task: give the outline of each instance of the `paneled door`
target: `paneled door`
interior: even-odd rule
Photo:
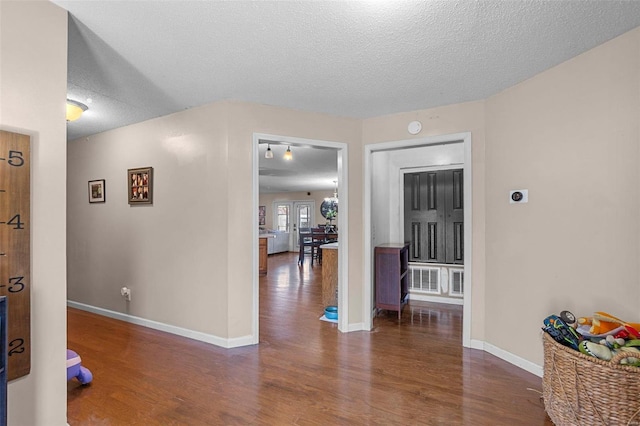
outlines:
[[[463,170],[455,169],[413,173],[405,173],[404,178],[404,206],[405,240],[410,242],[410,252],[409,261],[418,262],[456,264],[463,264],[464,240]]]
[[[314,222],[315,218],[314,216],[315,202],[294,202],[294,210],[296,215],[294,223],[293,236],[295,239],[295,249],[299,251],[299,237],[298,233],[300,229],[306,229],[311,228],[315,226]]]

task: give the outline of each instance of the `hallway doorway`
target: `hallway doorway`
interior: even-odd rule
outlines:
[[[348,263],[347,259],[349,222],[348,218],[349,204],[348,181],[348,147],[346,143],[308,139],[276,135],[253,133],[253,210],[254,223],[258,223],[258,211],[260,190],[259,185],[260,145],[266,143],[285,145],[293,150],[294,160],[296,148],[310,148],[335,150],[337,154],[337,185],[340,190],[340,237],[338,243],[338,331],[347,332],[349,322],[347,281],[348,273]],[[253,267],[253,317],[252,336],[254,343],[259,343],[259,290],[258,267],[258,226],[254,226]],[[288,176],[293,180],[296,176]]]
[[[472,228],[471,133],[459,133],[455,134],[365,145],[364,155],[365,169],[364,211],[365,211],[364,235],[365,258],[363,311],[364,315],[365,329],[371,329],[373,325],[375,302],[373,251],[377,244],[390,243],[404,243],[404,211],[403,192],[404,180],[403,173],[408,169],[429,166],[446,166],[457,165],[463,169],[464,205],[468,207],[464,209],[464,280],[462,345],[466,347],[471,346],[472,248],[471,240]]]

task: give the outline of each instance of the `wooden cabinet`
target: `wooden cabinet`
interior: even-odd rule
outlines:
[[[398,312],[398,319],[401,319],[401,310],[408,297],[408,252],[409,244],[385,244],[375,247],[375,280],[376,302],[376,310],[383,309]]]
[[[266,275],[268,270],[268,239],[265,237],[259,237],[259,275]]]
[[[322,302],[324,307],[331,306],[337,306],[338,268],[338,252],[337,243],[332,243],[321,246],[322,254]]]

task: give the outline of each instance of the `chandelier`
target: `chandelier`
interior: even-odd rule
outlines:
[[[334,190],[333,195],[332,197],[326,197],[324,200],[324,201],[332,203],[334,203],[336,211],[337,211],[338,199],[337,185],[337,181],[333,181],[335,186]]]

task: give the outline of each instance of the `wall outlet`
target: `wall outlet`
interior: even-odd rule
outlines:
[[[121,294],[127,301],[131,301],[131,289],[130,289],[126,287],[122,287],[121,290]]]

